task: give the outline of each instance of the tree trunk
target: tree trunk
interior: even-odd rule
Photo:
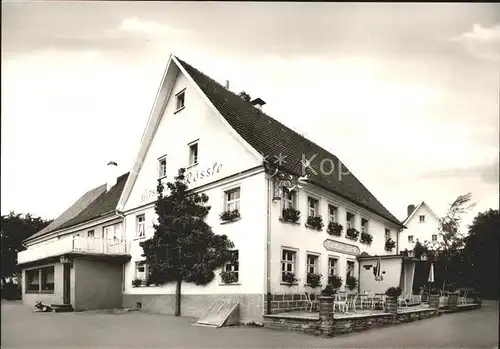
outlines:
[[[183,280],[179,279],[176,284],[176,295],[175,312],[175,316],[180,316],[181,314],[181,285],[182,281]]]

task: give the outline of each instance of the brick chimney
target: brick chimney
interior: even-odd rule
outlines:
[[[415,210],[416,206],[412,204],[411,204],[407,206],[407,216],[408,216]]]
[[[107,165],[107,191],[108,191],[117,183],[118,167],[117,163],[113,161],[109,161]]]

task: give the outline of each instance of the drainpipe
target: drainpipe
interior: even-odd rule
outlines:
[[[115,214],[122,218],[123,220],[122,239],[124,240],[125,246],[125,253],[130,252],[129,250],[128,252],[128,244],[126,239],[123,239],[124,234],[126,237],[126,222],[125,215],[117,209],[115,209]],[[126,291],[125,290],[125,265],[127,264],[123,264],[122,267],[122,292]]]
[[[268,178],[267,185],[267,214],[266,243],[266,278],[267,276],[266,285],[266,294],[267,298],[266,307],[266,315],[271,313],[271,267],[271,206],[272,201],[271,197],[271,193],[272,181],[273,177],[277,175],[278,171],[277,167],[275,173]]]

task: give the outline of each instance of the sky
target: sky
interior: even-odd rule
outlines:
[[[107,161],[116,161],[122,173],[129,171],[138,152],[142,134],[170,54],[174,54],[223,84],[227,79],[233,92],[244,91],[265,101],[264,112],[334,153],[397,218],[405,219],[407,205],[424,201],[441,217],[457,196],[470,192],[476,207],[463,219],[466,225],[477,212],[499,207],[500,4],[378,3],[336,3],[98,2],[14,2],[2,1],[1,148],[1,214],[13,211],[55,218],[86,191],[105,182]]]

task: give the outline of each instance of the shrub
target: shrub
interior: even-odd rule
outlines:
[[[358,231],[354,228],[349,228],[348,230],[347,228],[346,235],[349,237],[353,239],[357,239],[360,233],[359,231]]]
[[[307,284],[314,288],[320,286],[322,275],[320,274],[312,273],[308,273],[307,276]]]
[[[282,281],[290,286],[294,284],[298,281],[298,279],[295,275],[295,273],[289,272],[285,272],[282,277]]]
[[[312,227],[318,230],[321,230],[323,227],[324,226],[323,221],[321,216],[317,215],[318,216],[308,216],[307,220],[307,224]]]
[[[220,214],[220,219],[224,221],[232,221],[237,219],[241,217],[240,216],[239,210],[235,209],[236,210],[229,211],[225,211]]]
[[[336,291],[331,284],[327,284],[324,289],[321,291],[321,295],[324,296],[331,296],[335,295]]]
[[[300,219],[300,211],[293,208],[287,208],[282,210],[282,216],[283,220],[295,223]]]
[[[328,225],[327,229],[327,233],[333,236],[341,236],[342,230],[343,230],[343,226],[341,224],[334,222],[330,222]]]
[[[22,285],[11,282],[7,282],[3,284],[1,291],[1,297],[2,299],[13,300],[19,300],[22,298],[21,295],[21,286]]]
[[[401,288],[399,287],[390,287],[386,290],[385,294],[389,297],[394,297],[396,298],[400,296],[401,294]]]
[[[373,240],[373,236],[371,234],[364,232],[362,232],[361,235],[360,240],[362,243],[371,244]]]
[[[235,283],[238,281],[238,277],[236,273],[231,271],[222,271],[220,274],[223,283],[228,284]]]
[[[143,284],[143,280],[137,278],[133,280],[132,279],[132,283],[133,287],[138,287],[142,285]]]
[[[356,277],[351,276],[347,276],[346,281],[346,286],[350,289],[348,290],[353,290],[357,285],[357,281]]]
[[[337,275],[330,275],[328,278],[328,284],[332,286],[335,289],[340,288],[342,285],[342,281],[343,281],[341,277]]]
[[[385,250],[387,251],[391,251],[395,248],[396,244],[396,242],[390,238],[386,241],[385,246]]]

